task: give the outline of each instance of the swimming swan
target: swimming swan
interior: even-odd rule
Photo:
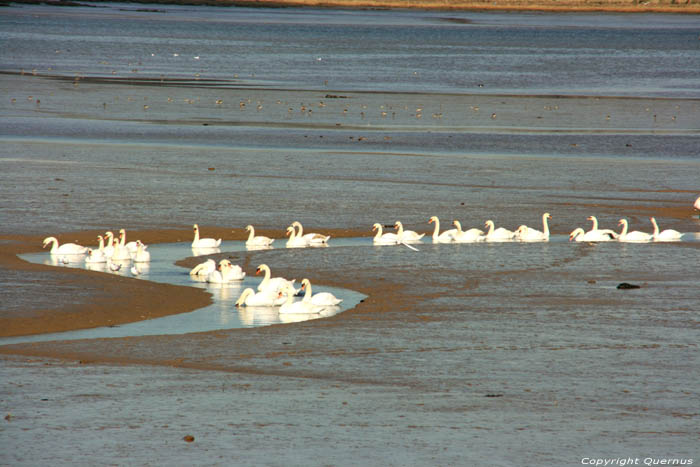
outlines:
[[[328,292],[321,292],[314,295],[312,293],[312,288],[309,279],[304,278],[301,282],[301,289],[305,291],[305,294],[302,301],[310,302],[312,305],[324,307],[325,306],[336,306],[342,302],[343,300],[336,297],[332,294]]]
[[[399,243],[415,243],[420,242],[425,233],[419,234],[415,231],[409,230],[404,230],[402,223],[400,221],[396,221],[394,227],[397,231],[396,235]]]
[[[246,242],[246,246],[265,247],[270,246],[275,240],[265,236],[255,236],[254,226],[248,224],[244,230],[249,231],[249,236]]]
[[[43,240],[43,248],[46,248],[49,244],[53,244],[50,251],[50,254],[55,255],[79,255],[86,254],[89,248],[73,243],[66,243],[59,246],[59,243],[56,237],[48,237]]]
[[[383,233],[382,229],[382,225],[379,223],[374,223],[372,230],[377,232],[373,239],[373,243],[376,245],[395,245],[400,243],[397,235],[393,233]]]
[[[213,259],[209,259],[204,262],[199,264],[192,269],[189,274],[193,276],[202,276],[206,277],[214,271],[216,270],[216,263]]]
[[[288,280],[281,277],[276,277],[272,278],[270,268],[265,264],[260,264],[256,270],[256,276],[261,272],[265,273],[262,282],[258,286],[258,291],[270,291],[274,293],[277,293],[282,290],[288,285],[293,289],[294,280]]]
[[[286,301],[281,306],[279,312],[281,314],[317,314],[322,308],[314,305],[308,301],[294,301],[294,290],[292,286],[286,284],[285,288],[286,296]],[[279,291],[279,298],[285,292]]]
[[[586,232],[582,228],[578,228],[571,232],[569,237],[569,241],[586,242],[592,242],[609,241],[614,239],[613,234],[605,233],[599,230],[592,231]]]
[[[456,232],[454,236],[456,243],[465,243],[476,242],[484,240],[484,232],[479,229],[473,228],[463,232],[460,221],[454,219],[453,224],[456,228]]]
[[[433,243],[454,243],[454,234],[458,231],[455,229],[450,229],[445,231],[441,233],[439,232],[440,228],[440,222],[438,216],[433,216],[429,218],[429,223],[435,223],[434,231],[432,237]]]
[[[609,229],[598,229],[598,221],[596,216],[590,216],[586,219],[592,221],[592,226],[591,230],[586,233],[591,233],[591,238],[597,234],[601,239],[595,241],[608,241],[613,239],[617,239],[618,233],[613,230]]]
[[[256,292],[251,288],[246,288],[235,303],[235,306],[280,306],[286,301],[286,297],[277,293],[263,292]]]
[[[194,235],[194,239],[191,245],[193,249],[194,248],[217,248],[220,246],[222,239],[204,238],[200,238],[199,228],[197,224],[193,224]]]
[[[682,234],[675,230],[671,229],[667,229],[659,232],[659,228],[657,223],[654,217],[651,217],[650,219],[653,225],[654,230],[652,236],[654,241],[677,241],[681,239]]]
[[[622,230],[618,237],[618,241],[625,242],[647,242],[652,240],[652,235],[640,231],[636,231],[628,232],[628,221],[625,219],[619,219],[619,225],[622,225]]]
[[[294,221],[291,225],[299,230],[296,233],[297,237],[306,239],[310,245],[319,244],[326,244],[331,237],[327,236],[317,233],[310,233],[304,234],[302,224],[298,221]]]
[[[310,246],[309,242],[304,238],[298,237],[295,229],[292,225],[286,228],[286,233],[285,235],[289,237],[288,241],[286,243],[287,248],[301,248]]]
[[[548,223],[548,219],[550,219],[553,217],[548,213],[544,213],[542,216],[543,227],[543,231],[541,232],[535,229],[522,225],[517,229],[515,238],[522,241],[548,241],[550,234]]]
[[[488,219],[485,223],[485,227],[489,229],[484,236],[484,240],[489,241],[503,241],[512,240],[515,234],[515,232],[506,229],[502,227],[496,229],[493,221]]]
[[[140,240],[136,240],[137,247],[136,251],[133,257],[133,261],[136,263],[150,262],[150,252],[146,251],[145,246]]]

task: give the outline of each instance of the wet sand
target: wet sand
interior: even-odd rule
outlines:
[[[698,458],[698,321],[697,260],[700,242],[640,245],[559,243],[439,246],[424,244],[417,253],[405,248],[330,248],[319,251],[276,250],[232,254],[250,275],[259,262],[275,264],[276,274],[359,291],[369,297],[353,309],[327,319],[265,327],[180,335],[1,345],[3,390],[0,462],[15,465],[69,465],[79,458],[93,464],[126,463],[284,465],[393,465],[580,465],[582,457]],[[5,78],[12,96],[40,95],[42,102],[0,103],[25,133],[5,135],[4,210],[14,221],[0,226],[0,271],[5,279],[0,335],[7,336],[111,325],[190,310],[210,302],[205,291],[23,262],[15,254],[40,250],[41,240],[49,234],[90,245],[97,234],[125,225],[130,236],[151,243],[189,240],[194,220],[208,236],[243,240],[245,223],[260,222],[258,233],[282,239],[284,226],[298,217],[307,228],[342,237],[370,236],[371,222],[403,220],[406,227],[427,232],[430,215],[467,220],[472,227],[490,217],[511,229],[523,222],[537,227],[543,208],[554,213],[553,232],[562,237],[595,213],[607,228],[624,215],[637,228],[648,230],[648,216],[656,216],[664,228],[700,233],[700,221],[691,206],[697,194],[696,100],[586,99],[555,116],[542,111],[564,103],[555,97],[439,96],[441,102],[460,104],[467,115],[477,99],[482,113],[446,129],[427,116],[441,109],[436,101],[418,125],[414,104],[436,96],[382,95],[399,109],[411,108],[394,123],[372,128],[359,116],[363,104],[378,109],[377,96],[354,92],[348,129],[336,127],[346,103],[329,100],[320,125],[306,127],[309,115],[299,116],[298,104],[320,93],[306,90],[287,121],[287,103],[274,107],[290,91],[233,89],[227,100],[237,112],[240,100],[264,101],[266,114],[229,112],[225,117],[197,120],[190,116],[212,111],[216,90],[180,88],[178,96],[204,95],[197,109],[165,104],[171,90],[132,87],[105,118],[102,101],[42,77]],[[88,82],[80,89],[122,96],[125,88],[92,88]],[[191,204],[204,188],[223,195]],[[614,287],[624,281],[641,285],[639,290],[621,291]],[[454,136],[456,149],[432,148]],[[14,151],[27,153],[25,160],[11,160]],[[611,112],[615,127],[601,128]],[[149,113],[142,112],[144,94],[149,97]],[[189,258],[179,263],[189,268],[199,260]],[[644,107],[657,108],[658,123]],[[251,145],[262,140],[273,149]],[[31,133],[41,127],[39,142]]]

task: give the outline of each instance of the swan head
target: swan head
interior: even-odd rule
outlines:
[[[547,213],[544,213],[542,217],[544,218],[542,219],[552,219],[552,215],[551,217],[550,213],[546,212]]]
[[[266,264],[262,264],[258,266],[256,270],[256,275],[257,275],[266,270],[269,270],[269,268]]]
[[[247,225],[245,228],[246,231],[249,231],[253,229],[253,226],[251,225]]]
[[[625,219],[621,219],[618,221],[618,225],[628,225],[628,221]]]
[[[301,223],[298,221],[293,221],[291,225],[297,227],[301,227]]]
[[[577,228],[573,231],[572,231],[569,237],[569,241],[573,241],[576,237],[582,234],[584,234],[584,230],[581,228]]]
[[[394,228],[397,229],[402,228],[403,226],[401,222],[400,221],[396,221],[394,225]]]
[[[430,223],[437,222],[438,220],[437,216],[434,216],[430,217],[430,218],[428,222]]]
[[[43,240],[43,244],[42,248],[44,248],[50,243],[53,241],[53,237],[48,237]]]
[[[239,306],[243,305],[247,297],[254,293],[254,290],[251,288],[246,288],[235,303],[235,306],[239,307]]]
[[[456,227],[458,227],[461,231],[461,222],[455,219],[452,224]]]
[[[306,286],[311,284],[308,278],[303,278],[301,282],[301,290],[305,290]]]
[[[292,226],[288,226],[290,227],[287,227],[285,235],[288,236],[289,236],[294,232],[295,232],[293,227]]]
[[[491,220],[487,220],[485,223],[485,227],[494,226],[494,222]]]
[[[381,225],[378,223],[374,223],[373,226],[372,231],[375,231],[381,228]]]

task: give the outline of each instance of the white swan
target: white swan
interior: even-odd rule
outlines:
[[[294,221],[290,226],[295,227],[299,230],[296,233],[297,237],[306,239],[310,245],[327,244],[329,239],[332,237],[327,236],[317,233],[310,233],[304,234],[302,224],[298,221]]]
[[[320,311],[322,307],[318,307],[307,301],[294,301],[294,288],[288,285],[285,286],[286,296],[286,301],[281,306],[279,312],[281,314],[316,314]],[[280,298],[283,294],[283,292],[279,292]]]
[[[306,238],[297,237],[296,231],[293,226],[289,226],[286,230],[286,234],[285,235],[289,237],[288,241],[286,243],[287,248],[301,248],[310,246]]]
[[[140,240],[136,240],[137,248],[135,254],[134,252],[133,261],[136,263],[150,262],[150,252],[146,251],[145,246]]]
[[[614,239],[615,237],[608,233],[605,233],[599,230],[585,232],[583,228],[578,228],[571,232],[569,237],[569,241],[586,242],[592,242],[609,241]]]
[[[246,274],[239,265],[233,265],[229,260],[225,259],[220,261],[221,269],[224,276],[227,282],[234,281],[240,281],[244,280]]]
[[[651,217],[650,219],[653,225],[653,232],[652,236],[654,241],[677,241],[681,239],[682,234],[675,230],[671,229],[667,229],[660,232],[658,225],[654,217]]]
[[[131,260],[131,255],[129,251],[126,247],[122,246],[120,242],[115,238],[113,241],[113,255],[109,258],[113,261],[120,261]]]
[[[306,291],[302,301],[310,302],[312,305],[324,307],[325,306],[338,306],[343,300],[336,297],[332,293],[326,292],[321,292],[316,294],[312,294],[312,288],[309,279],[304,278],[301,282],[301,289]]]
[[[648,242],[652,240],[652,235],[640,231],[636,231],[628,232],[628,221],[625,219],[620,219],[618,224],[622,225],[622,230],[618,237],[618,241],[625,242]]]
[[[270,268],[265,264],[260,264],[256,270],[256,275],[263,271],[264,275],[264,278],[258,286],[258,291],[270,291],[274,293],[277,293],[281,291],[288,285],[293,289],[294,280],[288,280],[281,277],[276,277],[272,278]]]
[[[249,236],[246,242],[246,246],[259,247],[266,247],[270,246],[274,241],[274,239],[264,236],[255,236],[254,226],[248,224],[244,230],[249,231]]]
[[[113,232],[109,231],[108,230],[105,234],[104,238],[105,242],[104,253],[107,258],[111,258],[114,252],[114,246],[113,244],[114,236]]]
[[[454,234],[458,231],[455,229],[450,229],[445,231],[441,233],[439,232],[440,228],[440,222],[438,216],[433,216],[429,218],[429,223],[435,223],[434,231],[432,237],[433,243],[454,243]]]
[[[87,253],[88,248],[74,243],[66,243],[59,246],[59,243],[56,237],[48,237],[43,240],[43,248],[46,248],[49,244],[53,244],[52,245],[50,252],[51,255],[82,255]]]
[[[119,232],[120,244],[123,248],[127,248],[129,252],[133,255],[136,251],[138,246],[137,247],[137,242],[132,241],[127,243],[126,240],[126,230],[124,229],[120,229]]]
[[[485,235],[484,238],[485,241],[503,241],[512,240],[515,234],[515,232],[509,230],[502,227],[495,229],[494,221],[490,220],[485,221],[485,226],[488,230]]]
[[[191,245],[193,249],[194,248],[217,248],[220,246],[222,239],[204,238],[200,238],[199,228],[197,224],[193,224],[194,235],[194,239]]]
[[[484,240],[484,233],[482,230],[475,228],[470,229],[466,231],[462,231],[461,223],[457,220],[453,220],[453,224],[456,228],[456,232],[454,236],[456,243],[465,243],[476,242]]]
[[[586,233],[590,234],[589,238],[595,238],[596,236],[601,239],[593,241],[607,241],[617,239],[618,233],[613,230],[609,229],[598,229],[598,221],[596,216],[590,216],[586,219],[592,221],[592,229]]]
[[[235,306],[265,306],[269,307],[282,305],[286,301],[286,297],[277,293],[265,292],[256,292],[251,288],[246,288],[235,303]]]
[[[393,233],[383,233],[382,229],[382,225],[379,223],[374,223],[372,230],[377,232],[373,239],[373,243],[376,245],[395,245],[400,243],[397,235]]]
[[[424,235],[424,233],[420,234],[414,231],[410,230],[404,230],[402,223],[400,221],[396,221],[394,227],[397,231],[396,235],[399,243],[419,243]]]
[[[87,254],[85,258],[85,263],[90,264],[102,263],[106,263],[107,258],[102,250],[96,250],[88,249]]]
[[[201,276],[206,277],[214,271],[216,270],[216,263],[213,259],[209,259],[204,262],[199,264],[192,269],[189,274],[193,276]]]
[[[548,223],[548,219],[550,219],[553,217],[548,213],[544,213],[542,216],[543,227],[543,231],[541,232],[535,229],[522,225],[517,229],[515,238],[522,241],[548,241],[550,234]]]

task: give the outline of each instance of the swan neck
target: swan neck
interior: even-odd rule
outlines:
[[[548,236],[549,236],[549,233],[548,218],[547,216],[543,216],[543,233]]]
[[[298,229],[297,235],[298,237],[302,237],[303,235],[303,227],[301,223],[297,222],[295,225]]]
[[[494,228],[494,223],[492,222],[488,222],[488,231],[486,235],[489,236],[490,236],[493,234]]]
[[[252,241],[254,238],[254,228],[251,226],[249,230],[249,234],[248,241]]]
[[[381,238],[383,232],[382,227],[381,225],[377,225],[377,232],[374,238],[378,240]]]
[[[658,236],[659,234],[659,228],[655,218],[652,218],[651,221],[653,225],[653,236]]]
[[[435,222],[435,226],[433,236],[435,239],[439,237],[439,233],[440,225],[439,220],[436,219],[434,222]]]

